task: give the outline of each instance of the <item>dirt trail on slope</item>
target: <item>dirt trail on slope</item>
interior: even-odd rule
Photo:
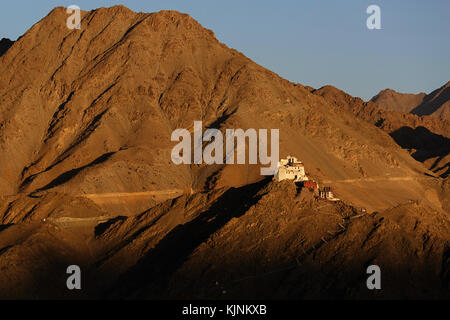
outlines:
[[[183,190],[179,189],[175,189],[171,190],[148,191],[142,192],[133,192],[107,193],[87,194],[79,195],[88,198],[94,201],[96,200],[103,199],[113,198],[136,197],[158,196],[169,195],[175,195],[177,196],[183,194]]]
[[[401,176],[399,177],[373,177],[352,179],[330,180],[325,180],[322,182],[327,183],[332,183],[334,182],[339,183],[343,183],[364,182],[370,182],[391,181],[416,181],[420,180],[429,179],[429,177],[406,176]]]
[[[329,179],[321,181],[321,183],[332,187],[336,197],[344,200],[357,207],[361,207],[366,208],[369,212],[383,210],[413,201],[420,201],[439,210],[446,210],[441,202],[438,189],[435,184],[436,178],[425,176],[409,176],[388,176],[368,177],[349,179],[337,179],[333,180]],[[386,196],[381,199],[382,194],[388,194],[391,196]]]
[[[135,192],[100,193],[96,194],[81,194],[80,196],[90,200],[108,212],[118,215],[132,216],[138,214],[159,203],[182,196],[181,195],[186,191],[181,189],[168,189],[166,190]]]
[[[112,217],[108,216],[98,216],[100,217],[78,218],[64,217],[53,219],[48,219],[48,221],[59,226],[63,228],[76,227],[81,227],[94,225],[108,221]]]

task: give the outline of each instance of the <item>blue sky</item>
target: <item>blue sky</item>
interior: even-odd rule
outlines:
[[[0,13],[0,37],[15,39],[43,17],[55,6],[79,5],[83,10],[90,10],[98,7],[122,4],[136,11],[152,12],[164,9],[173,9],[190,14],[204,26],[213,30],[220,41],[240,51],[258,63],[289,80],[318,88],[328,83],[355,95],[367,100],[384,88],[389,88],[402,92],[430,92],[450,80],[450,0],[420,0],[352,0],[340,1],[332,0],[282,0],[278,1],[254,0],[143,0],[117,1],[73,0],[68,1],[32,0],[16,0],[3,4]],[[381,7],[381,30],[368,30],[366,26],[366,9],[371,3]]]

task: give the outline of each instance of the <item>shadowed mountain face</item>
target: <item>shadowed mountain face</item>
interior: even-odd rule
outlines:
[[[404,148],[411,149],[422,149],[426,148],[435,149],[441,147],[449,149],[449,143],[450,139],[439,135],[434,134],[426,128],[422,127],[418,127],[414,129],[407,127],[403,127],[391,133],[391,135],[395,141]]]
[[[404,148],[409,149],[415,159],[421,162],[426,162],[431,163],[430,170],[440,174],[443,178],[448,177],[450,170],[450,164],[449,160],[450,154],[450,139],[430,132],[427,128],[419,127],[413,129],[409,127],[403,127],[394,131],[390,134],[397,143]],[[427,161],[431,159],[434,161]]]
[[[416,106],[411,112],[420,116],[425,115],[431,115],[443,119],[450,120],[450,81],[447,84],[440,88],[434,91],[425,97],[420,105]]]
[[[430,209],[411,203],[371,215],[365,215],[354,208],[341,204],[318,204],[306,189],[298,193],[293,183],[285,181],[281,183],[263,182],[227,191],[216,198],[208,208],[191,221],[175,228],[158,242],[153,239],[152,225],[133,239],[133,245],[126,245],[112,258],[102,261],[102,271],[109,275],[112,266],[130,264],[129,259],[137,262],[105,291],[109,298],[185,299],[194,297],[200,299],[262,299],[377,298],[375,294],[366,288],[364,273],[368,265],[375,264],[380,265],[383,271],[384,289],[378,298],[440,298],[448,296],[448,240],[449,223],[438,224],[440,214]],[[118,236],[131,235],[129,231],[134,221],[121,221],[104,233],[101,237],[110,238],[114,230],[119,230]],[[146,245],[152,247],[142,258],[134,260]],[[197,200],[183,199],[189,211]],[[166,215],[174,215],[179,209],[179,205]],[[142,227],[149,224],[142,219]],[[430,240],[424,232],[432,234]],[[237,203],[231,199],[241,199]]]
[[[1,56],[6,53],[9,48],[14,44],[14,41],[10,41],[12,40],[6,38],[2,38],[0,41],[0,56]]]
[[[86,273],[88,285],[82,297],[158,297],[195,297],[216,296],[217,287],[210,288],[213,279],[237,281],[255,270],[262,274],[288,266],[308,263],[308,268],[280,274],[289,282],[277,288],[278,297],[287,297],[293,289],[296,297],[307,297],[309,290],[317,291],[310,282],[300,289],[297,284],[312,275],[340,251],[334,262],[339,270],[357,271],[371,261],[414,261],[415,251],[422,257],[413,272],[433,295],[439,295],[448,280],[448,182],[435,176],[388,135],[408,123],[433,125],[435,135],[450,129],[444,123],[412,115],[391,117],[371,103],[365,103],[331,87],[314,90],[287,81],[218,41],[212,32],[187,15],[178,12],[136,13],[122,6],[82,12],[81,30],[69,30],[66,26],[67,15],[64,8],[56,8],[24,34],[0,59],[0,222],[0,297],[81,297],[57,284],[65,282],[65,264],[79,264]],[[332,204],[315,199],[307,190],[297,190],[294,184],[271,182],[260,175],[260,165],[175,165],[171,159],[173,129],[184,128],[192,131],[195,120],[202,120],[204,128],[233,129],[280,129],[280,156],[295,155],[303,162],[309,175],[322,184],[330,184],[342,202]],[[364,297],[357,278],[346,272],[339,272],[339,281],[333,284],[332,297],[343,291],[347,280],[353,283],[349,297]],[[170,283],[178,279],[186,279],[188,283],[200,282],[203,274],[209,279],[197,291]],[[223,269],[215,249],[237,255],[228,261],[230,270]],[[254,292],[268,293],[280,279],[275,278],[254,288]],[[234,287],[234,297],[251,297],[251,289],[242,290],[241,284]],[[335,276],[331,269],[325,269],[321,284]],[[387,297],[402,295],[398,285]],[[52,286],[45,285],[52,275],[58,277]],[[392,274],[400,274],[409,268],[406,264]],[[246,230],[253,230],[256,238],[245,236]],[[369,212],[361,221],[361,206]],[[420,297],[421,286],[410,294]],[[410,231],[402,233],[405,220]],[[403,279],[408,285],[413,286],[413,280]],[[431,275],[423,271],[433,268]]]
[[[382,91],[376,96],[371,99],[379,108],[387,112],[380,111],[381,116],[376,124],[389,133],[401,147],[408,149],[415,159],[424,163],[427,168],[444,178],[449,175],[450,159],[448,141],[450,134],[450,81],[447,84],[427,95],[422,93],[415,95],[398,93],[392,90],[388,89]],[[397,111],[409,112],[415,116],[392,112],[388,110]]]

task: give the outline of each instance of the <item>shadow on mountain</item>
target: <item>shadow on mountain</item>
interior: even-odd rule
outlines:
[[[207,128],[218,129],[222,126],[222,124],[226,122],[229,118],[237,112],[237,108],[235,109],[229,113],[221,116],[216,120],[210,124]]]
[[[89,273],[88,266],[83,263],[79,258],[62,254],[53,248],[51,248],[45,251],[45,256],[36,256],[36,259],[41,258],[47,262],[44,263],[36,262],[36,266],[33,270],[32,276],[28,277],[21,281],[17,289],[11,290],[6,290],[0,287],[0,300],[7,300],[84,300],[89,299],[90,290],[85,290],[88,284],[95,282],[96,276]],[[83,290],[68,290],[66,286],[67,277],[70,276],[66,272],[68,266],[74,264],[79,265],[82,270],[87,270],[82,278],[82,286]],[[10,250],[14,249],[15,245],[11,245],[4,248],[0,248],[0,255],[5,254]],[[38,255],[44,253],[37,251]],[[29,248],[29,250],[33,250],[37,248]]]
[[[366,271],[368,266],[374,264],[374,259],[360,259],[361,252],[354,252],[355,258],[343,265],[332,259],[322,261],[314,259],[316,251],[312,253],[297,262],[293,259],[292,263],[287,263],[283,266],[263,261],[259,264],[251,263],[243,256],[225,265],[227,267],[215,266],[214,273],[198,276],[199,272],[194,270],[187,271],[175,281],[171,281],[160,295],[158,299],[188,300],[192,299],[201,300],[283,300],[289,299],[314,300],[322,300],[326,299],[339,300],[348,299],[355,300],[426,299],[445,299],[449,297],[449,278],[448,259],[445,255],[442,263],[446,264],[438,275],[429,272],[431,264],[416,264],[412,266],[396,261],[392,255],[392,263],[381,266],[383,276],[382,283],[382,290],[368,290],[366,282],[368,276]]]
[[[9,224],[0,225],[0,232],[7,229],[12,226],[15,225],[11,223]]]
[[[35,191],[37,192],[44,191],[58,186],[67,182],[76,176],[84,169],[94,165],[100,164],[104,162],[110,158],[116,152],[111,152],[102,155],[90,163],[86,165],[79,168],[73,169],[62,174],[45,186]]]
[[[114,218],[113,218],[103,223],[98,224],[95,228],[95,236],[97,237],[104,233],[107,229],[115,223],[119,221],[123,221],[127,219],[126,218],[125,216],[119,216]]]
[[[4,55],[14,43],[14,41],[12,41],[9,39],[4,38],[0,40],[0,57]]]
[[[413,158],[418,161],[423,162],[431,158],[437,158],[429,169],[435,172],[442,170],[447,166],[447,171],[440,175],[445,178],[450,174],[450,164],[448,163],[438,168],[437,165],[442,160],[450,153],[450,139],[434,133],[423,127],[418,127],[414,129],[405,126],[389,134],[403,149],[412,149],[417,150],[412,153]]]
[[[108,298],[125,297],[133,297],[137,298],[150,292],[158,298],[158,292],[163,292],[172,275],[183,263],[187,258],[200,244],[204,242],[215,232],[221,228],[230,220],[241,216],[253,205],[258,202],[263,195],[256,196],[259,191],[268,184],[271,179],[267,178],[259,182],[238,188],[232,188],[228,190],[217,200],[212,205],[208,210],[202,213],[195,219],[183,225],[179,225],[171,231],[133,267],[122,276],[109,292],[106,293]]]
[[[422,116],[427,115],[431,115],[435,112],[445,103],[450,100],[450,86],[442,90],[442,88],[437,89],[430,94],[425,97],[422,103],[413,109],[410,113]]]

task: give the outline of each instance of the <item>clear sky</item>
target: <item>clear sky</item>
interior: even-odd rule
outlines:
[[[383,89],[390,88],[402,92],[430,92],[450,80],[450,0],[344,0],[278,0],[139,0],[119,1],[73,0],[68,1],[34,0],[15,0],[2,3],[0,14],[0,37],[6,37],[14,40],[47,14],[53,7],[60,6],[78,5],[84,10],[90,10],[98,7],[122,4],[135,11],[153,12],[165,9],[173,9],[190,14],[204,26],[213,30],[220,41],[240,51],[258,63],[291,81],[318,88],[329,83],[355,96],[368,99]],[[366,26],[367,17],[366,8],[374,3],[381,8],[381,30],[368,30]]]

